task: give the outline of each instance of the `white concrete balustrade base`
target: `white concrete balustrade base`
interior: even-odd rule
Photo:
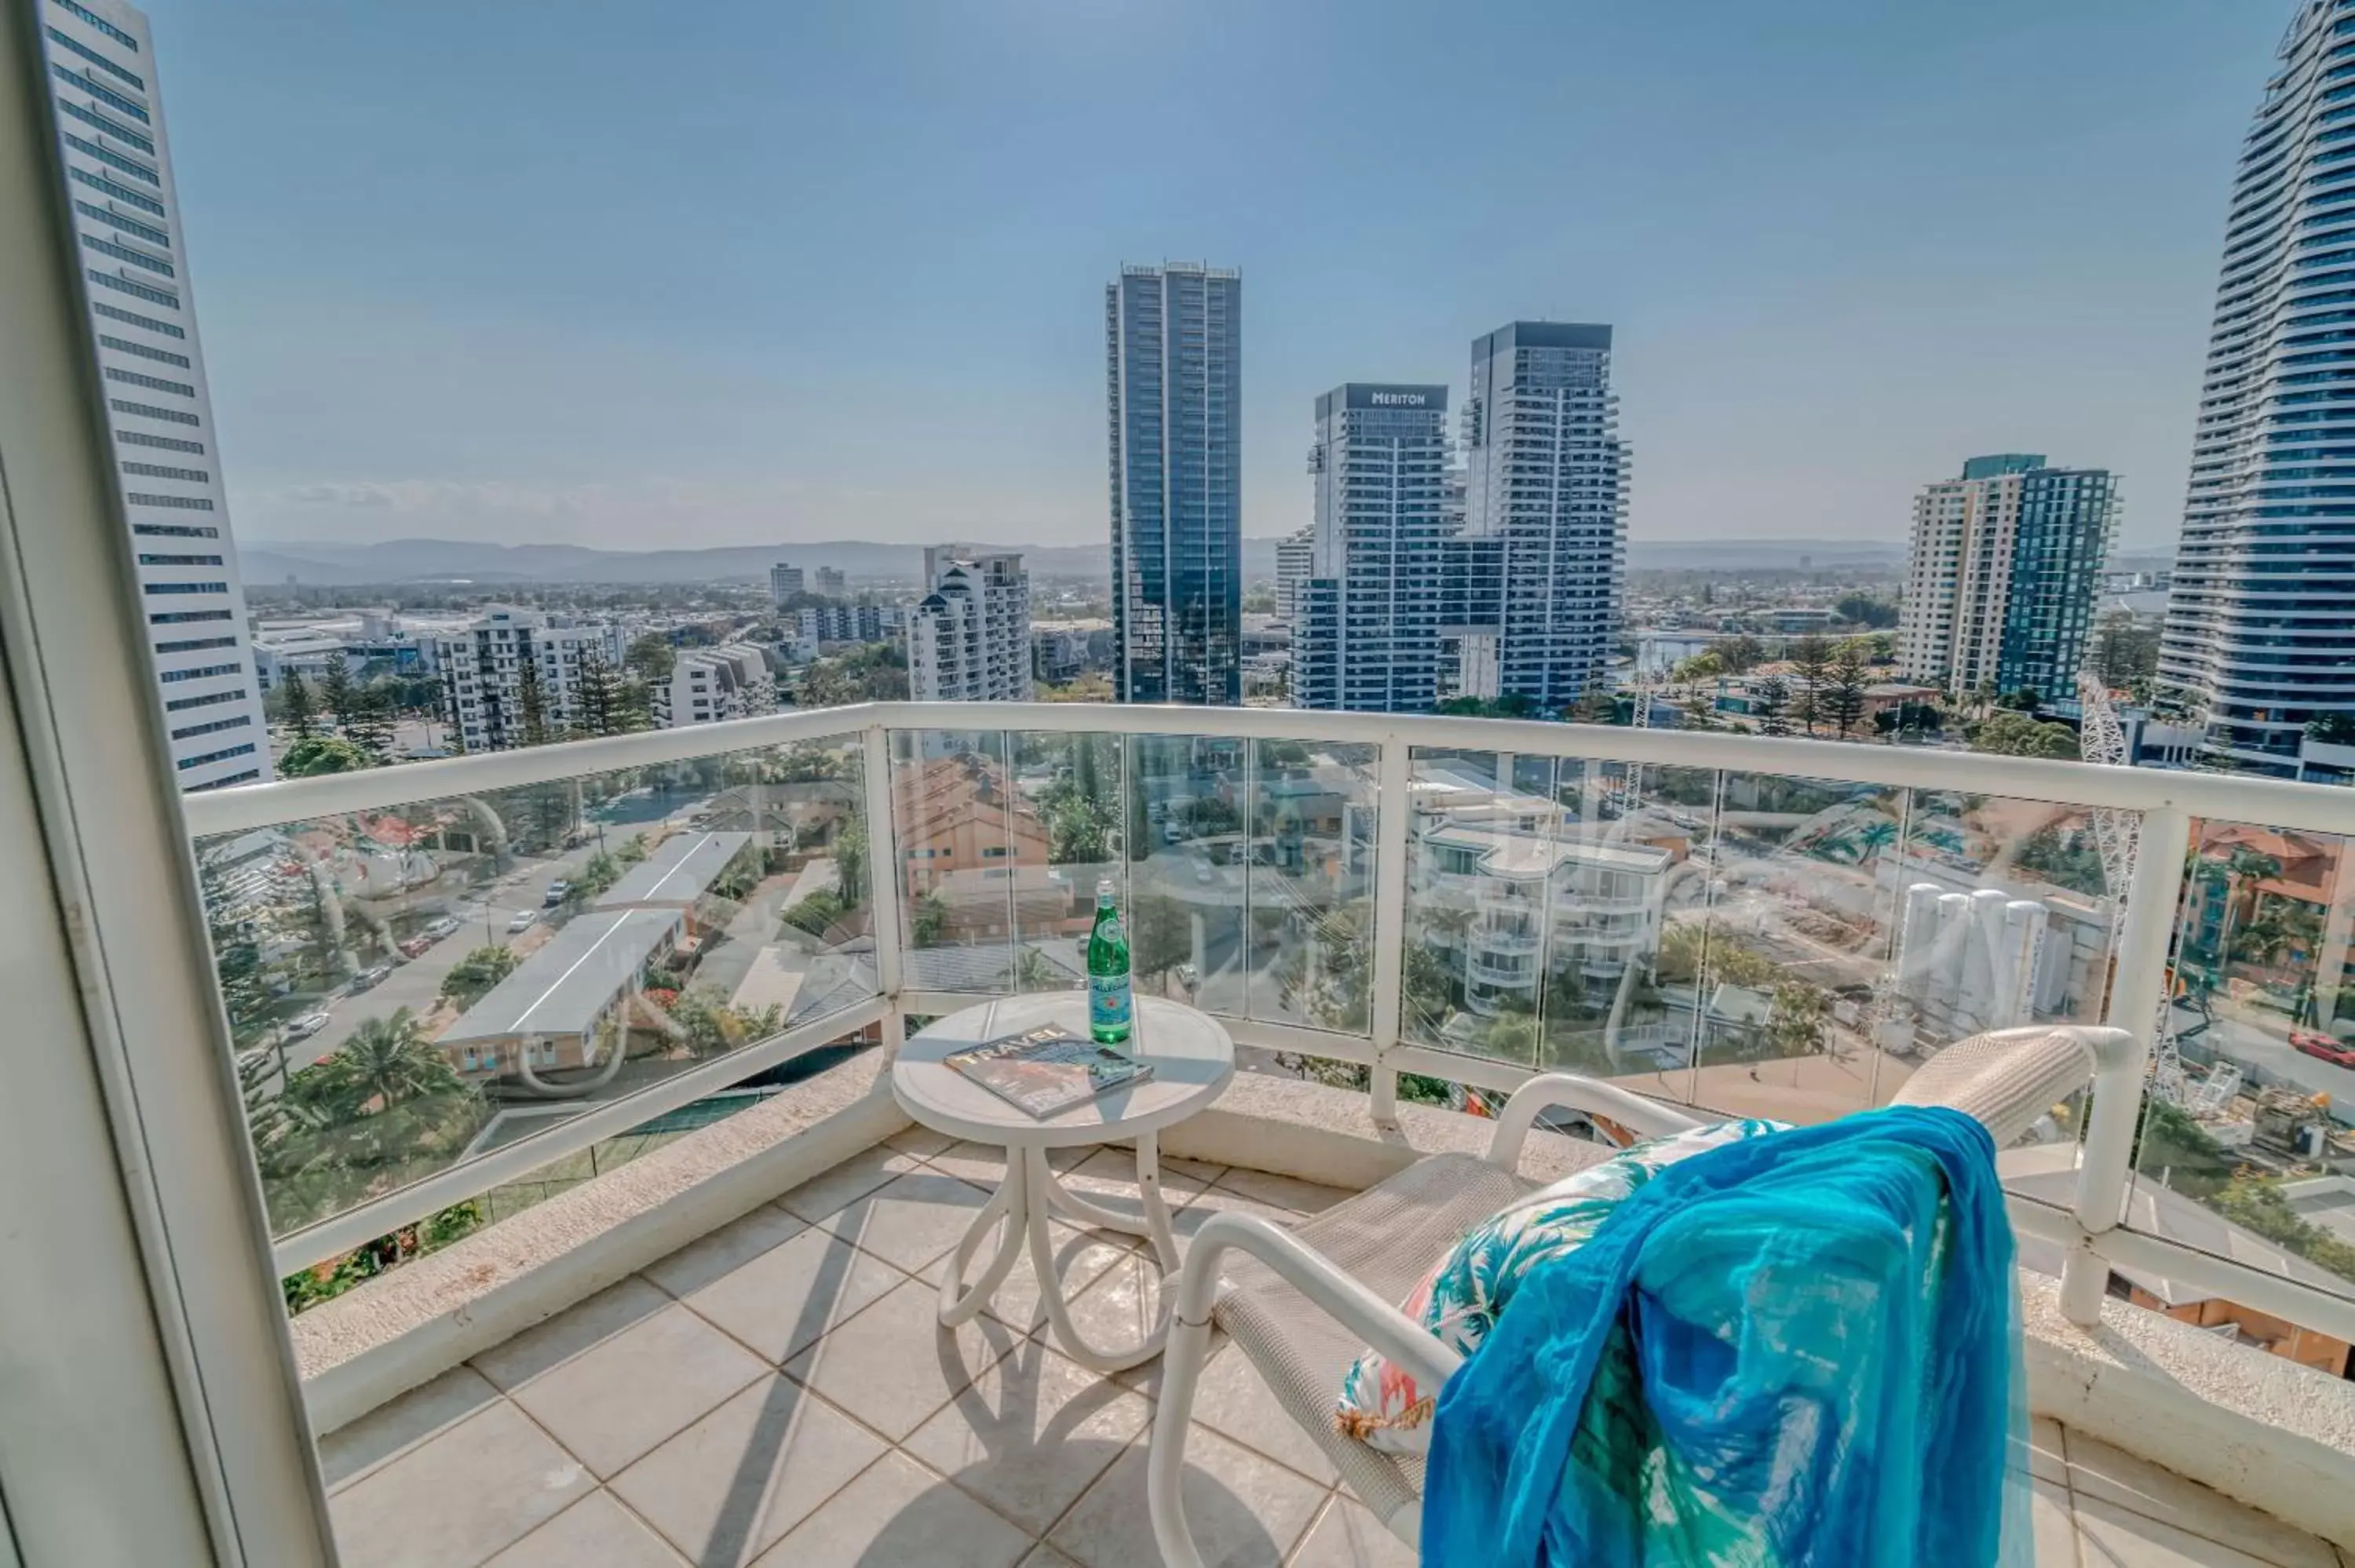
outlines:
[[[1054,1351],[1032,1282],[1018,1273],[985,1314],[950,1331],[935,1317],[939,1269],[995,1181],[1001,1154],[911,1128],[851,1158],[326,1436],[320,1450],[346,1568],[1153,1568],[1143,1460],[1157,1384],[1153,1366],[1100,1379]],[[2051,1418],[2038,1419],[2030,1460],[2040,1568],[2355,1568],[2355,1556]],[[1188,1448],[1188,1510],[1207,1560],[1234,1567],[1334,1568],[1412,1561],[1343,1489],[1239,1354],[1221,1348],[1208,1367]],[[1156,1310],[1155,1275],[1134,1237],[1058,1227],[1058,1257],[1077,1319],[1093,1338],[1133,1337]],[[1172,1158],[1164,1170],[1181,1238],[1222,1207],[1290,1222],[1347,1194],[1300,1177]],[[1116,1205],[1134,1171],[1119,1153],[1081,1149],[1055,1157],[1071,1187]]]

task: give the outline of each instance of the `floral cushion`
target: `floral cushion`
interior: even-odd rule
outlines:
[[[1618,1202],[1669,1165],[1715,1146],[1785,1129],[1784,1124],[1756,1118],[1714,1124],[1640,1144],[1515,1202],[1465,1235],[1401,1302],[1401,1309],[1457,1353],[1468,1357],[1478,1349],[1525,1274],[1539,1263],[1572,1252],[1593,1235]],[[1418,1454],[1427,1451],[1436,1389],[1423,1390],[1409,1372],[1370,1348],[1362,1352],[1344,1376],[1336,1414],[1337,1430],[1385,1452]]]

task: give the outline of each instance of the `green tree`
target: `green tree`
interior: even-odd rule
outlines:
[[[517,654],[519,664],[517,692],[517,724],[516,743],[526,747],[546,744],[552,737],[536,650],[527,644],[519,644]]]
[[[624,653],[623,666],[647,683],[657,683],[668,680],[675,668],[676,652],[663,632],[648,632],[632,641]]]
[[[1899,607],[1893,602],[1862,592],[1850,592],[1837,599],[1832,607],[1835,614],[1841,620],[1876,629],[1896,626],[1899,617]]]
[[[301,778],[359,770],[371,767],[373,759],[357,743],[340,736],[314,735],[295,741],[281,758],[276,769],[282,778]]]
[[[838,895],[844,909],[858,909],[866,904],[868,894],[868,840],[864,819],[851,816],[843,821],[830,847],[837,875]]]
[[[1781,736],[1789,733],[1789,722],[1785,715],[1790,704],[1790,685],[1783,676],[1778,674],[1762,677],[1752,684],[1750,694],[1750,710],[1758,718],[1760,734]]]
[[[1870,681],[1868,667],[1870,648],[1862,640],[1850,638],[1836,645],[1826,669],[1821,701],[1823,715],[1839,738],[1847,738],[1861,722],[1867,705],[1867,694]]]
[[[512,948],[497,945],[482,945],[471,950],[445,973],[438,993],[462,1009],[472,1006],[518,966],[520,960]]]
[[[323,673],[322,694],[334,727],[340,734],[347,729],[357,711],[357,690],[351,681],[346,661],[339,655],[330,655]]]
[[[370,755],[377,762],[390,762],[396,738],[392,694],[381,685],[373,684],[353,690],[350,698],[350,717],[345,724],[346,738]]]
[[[1973,751],[2029,758],[2074,759],[2080,755],[2077,733],[2062,724],[2039,722],[2029,715],[2004,709],[1992,714],[1969,729],[1969,746]]]
[[[1746,632],[1718,641],[1714,650],[1725,672],[1736,674],[1745,673],[1766,661],[1767,652],[1764,643],[1757,638]]]
[[[2355,715],[2340,710],[2316,715],[2305,726],[2305,734],[2324,744],[2345,746],[2355,745]]]
[[[801,707],[829,707],[872,702],[906,700],[910,692],[904,652],[895,643],[873,643],[831,657],[815,659],[804,673],[794,699]]]
[[[1827,715],[1825,689],[1832,662],[1831,649],[1823,638],[1807,635],[1793,641],[1787,654],[1798,683],[1792,715],[1805,726],[1806,734],[1815,735],[1819,721]]]
[[[2085,657],[2085,668],[2107,688],[2125,691],[2140,700],[2147,700],[2157,673],[2160,638],[2158,628],[2142,624],[2130,610],[2120,609],[2104,614],[2098,622]]]
[[[316,698],[298,668],[289,667],[275,694],[280,720],[297,741],[309,738],[315,734]]]
[[[917,895],[910,906],[910,938],[911,946],[919,948],[932,947],[939,942],[947,923],[948,910],[945,902],[936,891],[927,890]]]
[[[602,736],[631,733],[651,726],[650,700],[643,705],[637,702],[623,672],[608,662],[601,651],[592,646],[582,650],[576,676],[575,701],[579,729],[587,736]]]
[[[368,1105],[388,1110],[412,1100],[436,1094],[464,1093],[468,1086],[425,1034],[421,1023],[408,1007],[400,1007],[389,1017],[363,1020],[323,1065],[329,1067],[348,1108],[355,1114]]]

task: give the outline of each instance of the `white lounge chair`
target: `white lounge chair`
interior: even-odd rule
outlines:
[[[1180,1487],[1191,1409],[1214,1323],[1227,1331],[1295,1420],[1328,1454],[1351,1490],[1407,1543],[1418,1542],[1423,1466],[1340,1435],[1332,1417],[1346,1368],[1369,1344],[1409,1370],[1424,1388],[1439,1388],[1461,1361],[1396,1305],[1460,1236],[1536,1184],[1516,1173],[1522,1148],[1540,1112],[1561,1107],[1607,1118],[1646,1139],[1703,1125],[1688,1113],[1580,1075],[1535,1077],[1511,1095],[1485,1156],[1435,1154],[1289,1230],[1248,1214],[1216,1213],[1195,1236],[1181,1268],[1148,1459],[1147,1502],[1166,1568],[1202,1568],[1182,1510]],[[2098,1067],[2124,1061],[2134,1042],[2124,1030],[2041,1025],[1978,1034],[1943,1049],[1906,1083],[1894,1103],[1946,1106],[1978,1118],[2001,1148],[2015,1140],[2060,1100],[2090,1082]],[[1596,1144],[1583,1163],[1597,1163],[1614,1151]]]

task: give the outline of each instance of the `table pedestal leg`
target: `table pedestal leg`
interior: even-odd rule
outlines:
[[[939,1319],[943,1326],[954,1328],[971,1319],[991,1298],[1003,1283],[1024,1245],[1027,1235],[1027,1190],[1014,1155],[1010,1150],[1007,1175],[987,1203],[983,1206],[956,1247],[940,1287]],[[984,1239],[1002,1218],[1007,1224],[994,1255],[970,1289],[962,1286],[966,1267]]]
[[[1142,1222],[1112,1213],[1066,1192],[1057,1181],[1044,1149],[1020,1150],[1024,1193],[1018,1202],[1026,1209],[1030,1255],[1040,1282],[1042,1300],[1059,1345],[1071,1359],[1102,1374],[1131,1368],[1160,1353],[1167,1339],[1178,1264],[1169,1215],[1159,1184],[1156,1137],[1148,1131],[1137,1142],[1138,1178],[1144,1217]],[[1088,1345],[1071,1319],[1054,1262],[1048,1216],[1054,1209],[1087,1223],[1151,1238],[1162,1273],[1161,1304],[1156,1325],[1133,1347],[1107,1352]]]

